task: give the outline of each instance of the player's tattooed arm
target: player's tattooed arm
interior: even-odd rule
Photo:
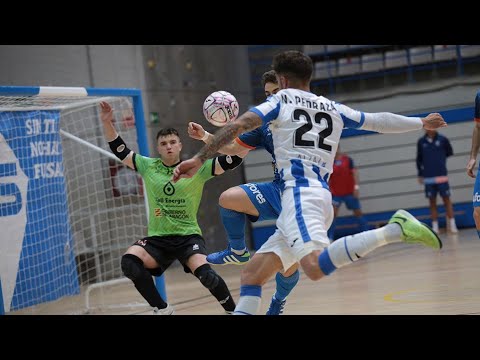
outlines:
[[[193,122],[189,122],[187,130],[190,137],[194,139],[203,141],[206,144],[210,144],[214,137],[214,135],[205,130],[200,124]],[[218,152],[225,155],[236,155],[244,158],[250,150],[241,145],[236,141],[232,141],[232,142],[220,148]]]
[[[202,163],[217,153],[220,148],[230,143],[236,137],[242,133],[252,130],[262,125],[262,120],[257,114],[248,111],[236,120],[228,124],[216,132],[211,142],[203,147],[196,156],[196,157],[200,159]]]

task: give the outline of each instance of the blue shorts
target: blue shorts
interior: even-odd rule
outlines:
[[[356,210],[361,208],[360,204],[359,199],[353,196],[354,195],[334,196],[332,194],[332,202],[333,206],[339,208],[344,201],[346,205],[349,210]]]
[[[252,216],[248,216],[251,221],[254,222],[258,220],[268,220],[277,219],[281,210],[281,191],[278,185],[272,181],[268,183],[250,183],[239,185],[247,194],[259,213],[258,219]]]
[[[480,207],[480,167],[479,170],[478,170],[475,182],[473,194],[473,207]]]
[[[436,198],[437,194],[438,193],[439,193],[441,197],[449,197],[450,195],[449,184],[450,183],[446,182],[445,183],[435,184],[429,184],[425,185],[425,194],[427,198]]]

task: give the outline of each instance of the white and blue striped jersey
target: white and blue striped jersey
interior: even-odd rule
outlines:
[[[320,186],[328,188],[328,179],[333,167],[333,163],[343,128],[361,128],[365,119],[364,113],[352,109],[344,105],[302,90],[289,88],[282,90],[268,98],[266,102],[249,110],[260,116],[264,124],[269,124],[272,135],[274,151],[279,171],[284,187],[305,186]]]

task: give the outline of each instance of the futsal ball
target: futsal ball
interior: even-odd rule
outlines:
[[[223,127],[225,125],[229,122],[234,121],[237,117],[239,113],[239,106],[238,102],[234,96],[230,93],[226,91],[216,91],[209,95],[205,100],[203,106],[203,113],[206,119],[212,124],[219,127]]]

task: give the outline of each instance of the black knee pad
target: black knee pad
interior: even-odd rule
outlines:
[[[161,276],[164,272],[164,269],[160,267],[159,267],[155,269],[146,269],[150,274],[151,275],[157,277]]]
[[[210,290],[216,288],[219,283],[220,279],[219,275],[211,268],[209,264],[204,264],[197,268],[194,272],[194,274],[206,288]]]
[[[133,281],[139,279],[144,274],[145,270],[142,260],[136,256],[132,254],[124,254],[121,259],[121,268],[125,276]]]

